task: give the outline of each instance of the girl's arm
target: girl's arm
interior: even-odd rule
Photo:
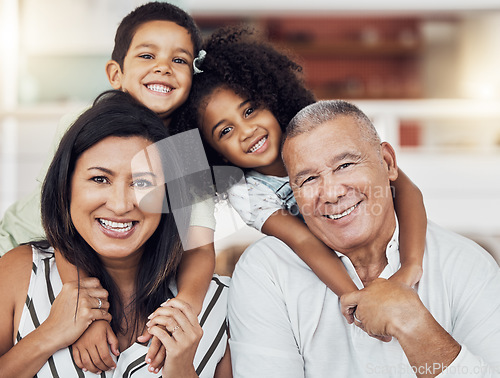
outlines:
[[[340,297],[344,294],[350,292],[357,290],[357,288],[350,277],[341,261],[335,253],[314,235],[300,219],[283,210],[278,210],[269,217],[262,226],[262,230],[265,234],[277,237],[288,245],[313,271],[332,291]]]
[[[422,263],[425,246],[427,219],[422,193],[418,188],[402,171],[398,169],[398,178],[393,183],[395,193],[394,202],[400,229],[399,235],[401,268],[390,278],[411,286],[415,285],[420,280],[422,273]]]
[[[188,233],[188,243],[198,246],[195,248],[189,249],[184,252],[177,272],[177,281],[178,293],[177,297],[189,304],[197,316],[201,312],[204,299],[206,294],[215,269],[214,231],[210,228],[198,226],[190,226]]]

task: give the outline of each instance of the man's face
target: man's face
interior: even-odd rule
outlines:
[[[361,130],[354,118],[342,116],[317,127],[312,131],[287,140],[284,146],[283,153],[293,191],[302,214],[312,232],[331,248],[346,254],[366,248],[381,248],[393,234],[395,225],[394,210],[390,188],[390,180],[397,179],[397,170],[394,151],[386,142],[379,145],[362,137]]]

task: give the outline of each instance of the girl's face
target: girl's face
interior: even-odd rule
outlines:
[[[241,97],[231,90],[226,88],[221,88],[214,91],[208,98],[207,106],[200,111],[201,121],[201,132],[210,145],[227,160],[234,165],[243,168],[252,168],[261,173],[271,175],[282,176],[287,175],[280,155],[280,147],[282,132],[277,120],[269,110],[260,108],[254,108],[249,100]]]
[[[136,30],[123,63],[123,71],[115,61],[108,62],[107,71],[108,77],[113,87],[128,92],[141,103],[165,119],[170,118],[173,112],[186,101],[191,88],[193,71],[192,66],[194,58],[194,49],[190,34],[185,28],[169,21],[154,20],[143,24]]]
[[[161,216],[161,207],[164,196],[164,190],[152,191],[165,183],[159,155],[155,149],[143,150],[153,143],[141,137],[107,137],[87,150],[77,160],[71,182],[71,197],[70,212],[73,223],[77,231],[100,256],[104,260],[120,259],[141,256],[144,244],[157,229]],[[143,211],[138,205],[140,199],[150,192],[148,199],[150,209],[154,201],[159,211],[150,213]]]

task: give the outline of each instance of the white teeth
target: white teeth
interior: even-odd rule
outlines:
[[[350,208],[339,214],[328,215],[324,215],[325,218],[336,220],[344,217],[350,214],[358,205],[359,204],[356,204]]]
[[[251,148],[250,147],[249,153],[253,153],[254,152],[263,146],[263,145],[267,139],[267,136],[265,136],[256,144]]]
[[[103,219],[100,218],[99,221],[101,225],[107,229],[114,230],[112,231],[124,232],[128,231],[132,228],[133,224],[133,222],[129,222],[123,223],[119,222],[115,222]]]
[[[173,89],[171,88],[163,85],[157,84],[149,84],[151,85],[147,85],[147,88],[153,91],[163,93],[168,93]]]

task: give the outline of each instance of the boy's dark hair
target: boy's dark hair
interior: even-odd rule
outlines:
[[[140,6],[123,18],[116,31],[114,48],[111,57],[111,59],[117,62],[123,71],[123,63],[133,38],[138,28],[145,23],[152,21],[168,21],[173,22],[187,30],[191,37],[195,55],[196,56],[200,48],[202,41],[201,33],[193,18],[183,10],[171,4],[164,2],[151,2]]]
[[[107,91],[100,95],[91,107],[78,118],[63,137],[48,171],[42,187],[41,208],[42,222],[48,242],[32,243],[40,247],[49,245],[60,251],[65,258],[79,269],[83,269],[90,277],[97,277],[109,294],[110,307],[109,311],[112,316],[111,326],[115,332],[122,331],[125,309],[120,300],[118,288],[103,266],[97,254],[78,232],[73,223],[70,212],[71,196],[71,180],[78,158],[91,147],[110,136],[127,137],[140,136],[154,143],[162,141],[169,136],[168,132],[162,121],[154,112],[140,104],[130,95],[121,91]],[[177,217],[175,222],[172,213],[163,213],[156,231],[147,241],[139,264],[136,282],[136,293],[133,303],[126,309],[133,314],[131,324],[127,324],[125,328],[136,327],[170,295],[169,282],[174,275],[182,254],[181,242],[176,225],[187,229],[187,225],[180,225]],[[177,163],[172,159],[167,162],[166,168]]]
[[[177,121],[177,127],[186,128],[198,127],[200,123],[200,109],[206,105],[207,97],[213,93],[216,88],[225,87],[232,90],[237,94],[250,100],[253,106],[268,109],[275,116],[283,131],[298,111],[315,101],[313,94],[305,86],[300,75],[302,68],[298,64],[269,44],[257,38],[251,30],[239,27],[221,28],[210,36],[202,47],[207,53],[205,60],[199,67],[203,72],[193,77],[193,83],[189,98],[182,110],[182,114]],[[216,165],[226,164],[218,153],[205,143],[206,152],[210,163]]]

